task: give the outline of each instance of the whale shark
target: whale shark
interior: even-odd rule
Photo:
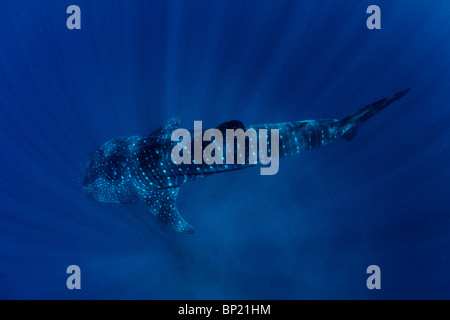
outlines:
[[[174,163],[171,156],[172,151],[179,141],[172,141],[172,133],[180,127],[180,120],[173,117],[151,133],[145,136],[118,137],[97,147],[90,153],[87,163],[85,176],[83,182],[83,189],[88,198],[100,202],[127,204],[144,204],[155,215],[172,230],[183,233],[194,233],[194,228],[182,218],[176,206],[176,201],[181,184],[217,173],[243,169],[257,165],[248,161],[244,163],[217,163],[213,164],[201,163]],[[234,120],[223,123],[216,128],[222,132],[232,129],[278,130],[278,150],[279,157],[295,154],[328,144],[340,138],[351,142],[355,137],[359,126],[392,103],[405,95],[410,89],[402,91],[364,107],[341,119],[330,119],[308,120],[278,123],[260,124],[246,126],[240,121]],[[244,147],[238,144],[233,147],[244,152],[247,160],[251,151],[249,146],[244,143]],[[267,140],[269,151],[273,142]],[[202,141],[203,147],[209,143]]]

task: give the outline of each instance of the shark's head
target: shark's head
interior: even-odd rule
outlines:
[[[123,193],[130,181],[127,171],[127,166],[126,162],[127,156],[127,146],[126,139],[119,138],[110,141],[94,149],[91,153],[86,167],[86,171],[83,183],[84,192],[90,199],[102,202],[124,202],[122,197],[127,196]]]

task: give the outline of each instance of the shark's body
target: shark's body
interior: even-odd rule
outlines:
[[[171,152],[177,142],[171,140],[173,131],[178,128],[178,121],[171,119],[157,130],[145,137],[138,136],[122,137],[109,141],[93,150],[89,158],[85,177],[83,183],[84,191],[90,198],[100,202],[113,202],[126,204],[137,203],[146,204],[154,214],[158,216],[162,222],[166,223],[175,231],[187,233],[193,233],[194,229],[182,218],[176,207],[176,199],[180,187],[183,183],[219,172],[242,169],[253,165],[247,163],[243,164],[176,164],[172,161]],[[409,89],[376,102],[363,108],[341,120],[330,119],[289,122],[284,123],[253,125],[245,128],[240,121],[230,121],[219,126],[218,130],[233,129],[275,129],[279,129],[279,157],[290,155],[328,144],[341,137],[347,140],[353,140],[359,125],[407,93]],[[249,146],[245,143],[245,152],[248,159]]]

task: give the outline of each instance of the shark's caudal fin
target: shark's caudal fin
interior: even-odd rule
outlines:
[[[172,229],[177,232],[186,233],[195,233],[194,228],[183,219],[179,213],[176,207],[176,199],[179,192],[179,188],[175,187],[176,188],[156,189],[152,190],[150,194],[146,197],[146,202],[151,211],[164,223],[168,225]]]
[[[338,124],[339,130],[342,138],[348,141],[352,141],[356,134],[358,126],[388,106],[388,105],[402,97],[410,91],[410,89],[406,89],[391,96],[376,102],[364,107],[339,121]]]

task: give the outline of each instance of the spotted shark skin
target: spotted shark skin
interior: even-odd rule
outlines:
[[[109,141],[95,148],[90,154],[83,183],[84,192],[90,199],[100,202],[130,204],[137,203],[144,204],[164,223],[175,231],[185,233],[194,233],[193,227],[184,220],[176,208],[176,200],[181,185],[189,181],[201,178],[216,173],[242,169],[256,165],[247,163],[241,164],[216,164],[208,165],[203,162],[198,164],[174,164],[171,158],[171,151],[178,142],[171,140],[173,131],[179,128],[179,121],[173,118],[147,136],[120,137]],[[230,121],[217,127],[225,133],[225,129],[266,129],[269,134],[271,129],[279,129],[279,157],[295,154],[328,144],[339,138],[343,138],[350,141],[354,138],[357,129],[360,125],[393,102],[404,96],[410,89],[403,91],[369,105],[340,120],[330,119],[300,121],[270,124],[252,125],[246,128],[240,121]],[[240,152],[244,152],[247,160],[250,151],[248,142]],[[271,147],[270,143],[271,139],[267,139],[269,153]],[[195,136],[191,130],[191,137]],[[236,150],[240,149],[239,144]]]

